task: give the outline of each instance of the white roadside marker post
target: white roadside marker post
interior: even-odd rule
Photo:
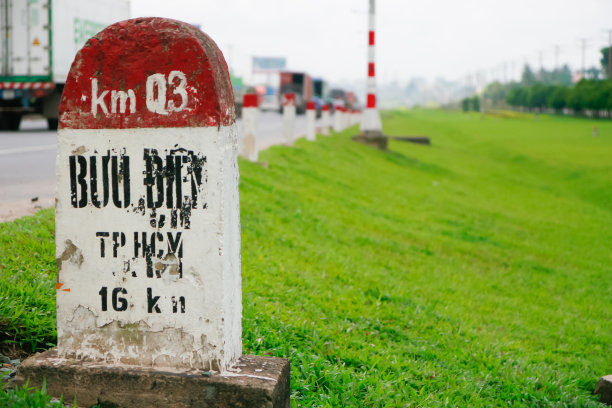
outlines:
[[[56,252],[58,270],[57,297],[58,347],[27,359],[19,368],[17,383],[41,386],[46,377],[47,394],[71,400],[76,397],[80,405],[139,406],[262,406],[286,407],[289,403],[289,361],[242,355],[242,309],[237,148],[237,137],[232,89],[224,57],[210,37],[186,23],[160,18],[140,18],[116,23],[91,38],[75,57],[61,100],[57,163]]]
[[[287,146],[292,146],[295,138],[295,126],[296,106],[295,93],[285,93],[283,96],[283,137]]]
[[[329,104],[325,104],[322,108],[321,120],[322,126],[322,132],[320,132],[324,135],[329,135],[330,131],[330,108]]]
[[[342,119],[342,112],[343,108],[339,106],[338,106],[334,109],[333,120],[333,130],[336,132],[340,132],[343,130],[342,125],[343,120]]]
[[[242,120],[243,129],[242,148],[242,156],[253,162],[257,162],[258,158],[258,150],[256,134],[257,117],[259,112],[258,105],[258,94],[245,94],[243,97]]]
[[[306,139],[310,141],[316,141],[316,132],[315,128],[316,116],[315,102],[309,101],[306,105]]]

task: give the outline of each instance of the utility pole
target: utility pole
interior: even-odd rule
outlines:
[[[372,134],[377,135],[381,134],[382,128],[380,116],[377,108],[376,93],[375,60],[375,6],[376,0],[369,0],[369,21],[368,44],[368,75],[366,85],[367,85],[366,106],[363,113],[361,125],[361,131],[365,134]]]
[[[369,16],[368,47],[368,66],[366,88],[367,86],[366,105],[362,115],[360,127],[360,134],[353,137],[353,140],[383,150],[387,150],[388,142],[388,138],[382,132],[382,127],[381,118],[377,106],[376,94],[375,55],[375,22],[376,0],[369,0]]]

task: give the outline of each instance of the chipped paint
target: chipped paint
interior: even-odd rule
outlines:
[[[224,59],[212,39],[190,26],[176,21],[152,18],[130,20],[115,24],[92,38],[76,57],[62,97],[57,164],[56,232],[58,273],[57,298],[58,352],[64,358],[143,366],[226,370],[241,354],[241,296],[237,142],[231,86]]]

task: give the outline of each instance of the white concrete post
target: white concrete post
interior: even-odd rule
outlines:
[[[60,128],[58,133],[56,227],[58,357],[99,363],[103,366],[130,366],[225,371],[242,355],[240,236],[236,126],[232,87],[222,53],[210,38],[188,24],[161,18],[127,20],[110,26],[91,39],[76,56],[64,88],[60,109]]]
[[[366,87],[367,89],[366,108],[362,115],[361,128],[362,133],[382,133],[382,126],[379,112],[377,108],[376,93],[375,64],[375,4],[376,0],[369,0],[369,22],[368,45],[368,74]]]
[[[316,133],[315,129],[316,115],[315,102],[309,101],[306,106],[306,139],[310,141],[316,141]]]
[[[322,128],[322,132],[320,132],[324,135],[329,135],[330,121],[330,108],[329,104],[325,104],[322,108],[321,120]]]
[[[336,132],[341,132],[343,129],[343,108],[339,106],[337,106],[334,111],[333,118],[333,130]]]
[[[252,162],[257,162],[258,158],[258,150],[256,132],[256,124],[259,111],[258,106],[258,94],[245,94],[243,97],[242,120],[243,131],[242,146],[242,151],[241,155]]]
[[[296,106],[295,93],[285,93],[283,96],[283,137],[287,145],[292,146],[295,138],[295,126]]]

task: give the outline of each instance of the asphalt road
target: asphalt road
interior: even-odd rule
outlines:
[[[44,119],[27,118],[22,121],[20,132],[0,132],[0,205],[8,206],[37,198],[41,202],[48,202],[54,198],[56,185],[55,172],[56,142],[56,132],[46,130],[47,124]],[[282,116],[275,112],[260,112],[257,132],[258,144],[260,151],[270,146],[283,143],[282,132]],[[305,135],[306,123],[304,115],[298,115],[296,119],[296,137]],[[243,126],[238,119],[237,127],[240,140]]]

